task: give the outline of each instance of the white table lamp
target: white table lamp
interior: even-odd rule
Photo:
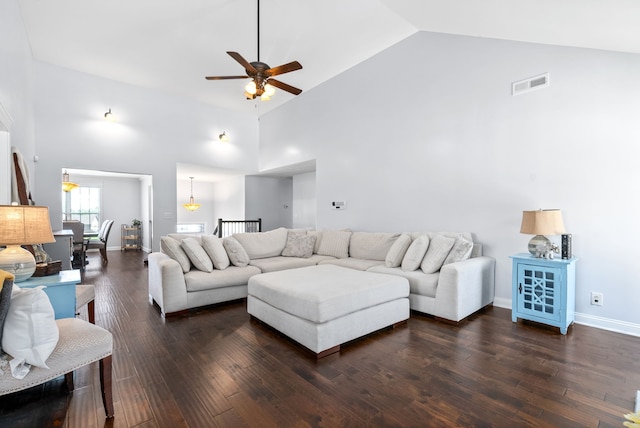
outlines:
[[[20,246],[55,242],[52,232],[49,218],[48,207],[44,206],[12,205],[0,205],[0,245],[8,247],[0,252],[0,269],[10,272],[15,276],[15,282],[23,281],[31,277],[35,271],[36,267],[35,259],[32,253]]]
[[[536,211],[523,211],[522,221],[520,233],[526,234],[535,235],[529,242],[528,247],[529,252],[534,256],[538,256],[546,249],[550,249],[551,241],[544,235],[559,235],[565,233],[565,228],[563,222],[561,211],[558,209],[549,209],[543,210],[541,209]]]

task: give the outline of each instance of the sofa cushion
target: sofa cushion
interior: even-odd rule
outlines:
[[[166,236],[170,237],[180,242],[185,239],[187,238],[191,238],[196,240],[197,242],[201,243],[201,237],[202,235],[189,234],[179,233],[170,233],[166,235]]]
[[[258,267],[263,272],[271,272],[301,267],[312,266],[317,263],[309,258],[302,258],[283,256],[278,256],[274,257],[250,260],[250,265]]]
[[[425,234],[431,239],[438,235],[442,235],[447,237],[456,238],[461,237],[468,240],[473,242],[472,234],[468,232],[446,232],[448,231],[440,232],[432,232],[410,232],[411,237],[415,240],[419,235]]]
[[[191,267],[191,263],[188,257],[182,248],[179,241],[175,239],[168,236],[161,236],[161,251],[166,254],[171,258],[177,261],[180,265],[182,269],[183,273],[188,273]]]
[[[413,271],[417,269],[420,265],[426,253],[429,246],[429,240],[428,236],[423,234],[415,238],[407,250],[401,264],[402,270],[407,271]]]
[[[332,256],[338,258],[347,258],[349,255],[349,243],[352,233],[351,231],[333,230],[323,230],[320,245],[316,254]]]
[[[384,261],[387,254],[394,243],[400,235],[396,233],[384,233],[362,232],[353,232],[350,239],[349,248],[349,256],[354,258],[372,260],[377,260]]]
[[[284,248],[282,252],[282,256],[289,257],[297,257],[308,258],[312,256],[313,254],[315,243],[317,238],[313,235],[308,235],[306,231],[293,231],[289,230],[287,234],[287,240]]]
[[[211,272],[205,272],[197,270],[193,270],[185,274],[184,277],[187,291],[191,292],[198,291],[243,285],[248,283],[249,278],[260,273],[260,269],[253,266],[247,266],[241,267],[235,266],[231,266],[224,270],[220,270],[216,269]]]
[[[455,242],[455,238],[448,237],[443,235],[435,235],[430,241],[428,249],[420,266],[424,273],[434,273],[439,271],[444,261],[451,250]]]
[[[223,239],[223,245],[229,257],[231,263],[235,266],[242,267],[247,266],[250,260],[249,257],[244,248],[234,237],[227,237]]]
[[[202,271],[209,272],[213,271],[213,264],[210,258],[206,252],[198,241],[192,238],[186,238],[181,241],[181,246],[187,255],[189,259],[195,268]]]
[[[242,245],[250,259],[254,259],[277,256],[281,255],[286,243],[287,237],[287,229],[283,228],[279,228],[277,229],[265,232],[247,233],[239,233],[233,234],[233,237]]]
[[[455,239],[455,243],[445,259],[442,266],[452,263],[468,259],[472,252],[473,246],[473,242],[469,241],[463,237],[459,237]]]
[[[333,259],[321,261],[317,264],[322,265],[329,264],[358,270],[365,271],[374,266],[383,264],[383,262],[379,260],[371,260],[361,259],[349,257],[350,258]]]
[[[314,254],[308,260],[314,262],[312,263],[318,264],[322,261],[327,260],[334,260],[337,258],[330,256]]]
[[[410,235],[403,233],[397,238],[389,250],[385,258],[385,265],[388,267],[399,267],[408,249],[412,242]]]
[[[227,253],[224,247],[222,240],[216,236],[210,235],[206,235],[201,238],[203,248],[208,255],[212,262],[215,269],[225,270],[230,264],[230,261]]]
[[[389,268],[383,265],[379,265],[368,269],[368,272],[381,273],[400,276],[405,278],[409,281],[411,294],[431,297],[435,297],[439,279],[440,272],[429,274],[424,274],[421,270],[409,271],[405,271],[400,268]]]

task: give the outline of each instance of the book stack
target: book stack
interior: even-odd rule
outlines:
[[[572,235],[570,234],[562,234],[561,237],[561,253],[562,259],[570,259],[573,257],[572,246]]]

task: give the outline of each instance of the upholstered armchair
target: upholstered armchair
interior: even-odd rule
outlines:
[[[113,338],[110,332],[101,327],[77,318],[65,318],[56,320],[50,319],[55,324],[59,333],[54,349],[44,362],[48,368],[33,365],[28,373],[22,380],[13,377],[8,366],[0,376],[0,396],[6,395],[36,386],[64,375],[69,392],[74,390],[73,371],[81,367],[98,361],[102,400],[107,418],[113,417],[114,411],[112,389],[112,364]],[[10,327],[8,320],[16,316],[24,318],[24,324],[28,324],[29,313],[16,314],[11,312],[19,309],[17,303],[11,304],[11,291],[13,287],[13,277],[5,272],[0,270],[0,278],[4,278],[0,292],[0,337],[1,343],[6,343],[7,335],[28,335],[24,332],[5,331],[4,326]],[[6,317],[7,323],[3,326]]]

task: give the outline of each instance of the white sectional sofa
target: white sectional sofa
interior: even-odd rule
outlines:
[[[247,297],[247,285],[250,278],[257,274],[316,265],[331,264],[358,270],[402,276],[410,282],[410,309],[449,321],[458,322],[493,302],[495,259],[482,255],[482,245],[473,242],[471,233],[426,232],[402,233],[353,232],[348,230],[332,230],[312,231],[282,228],[260,233],[240,233],[222,239],[212,236],[195,236],[172,234],[161,238],[161,252],[151,253],[148,258],[149,276],[149,300],[159,305],[162,315],[167,316],[183,313],[193,308]]]

